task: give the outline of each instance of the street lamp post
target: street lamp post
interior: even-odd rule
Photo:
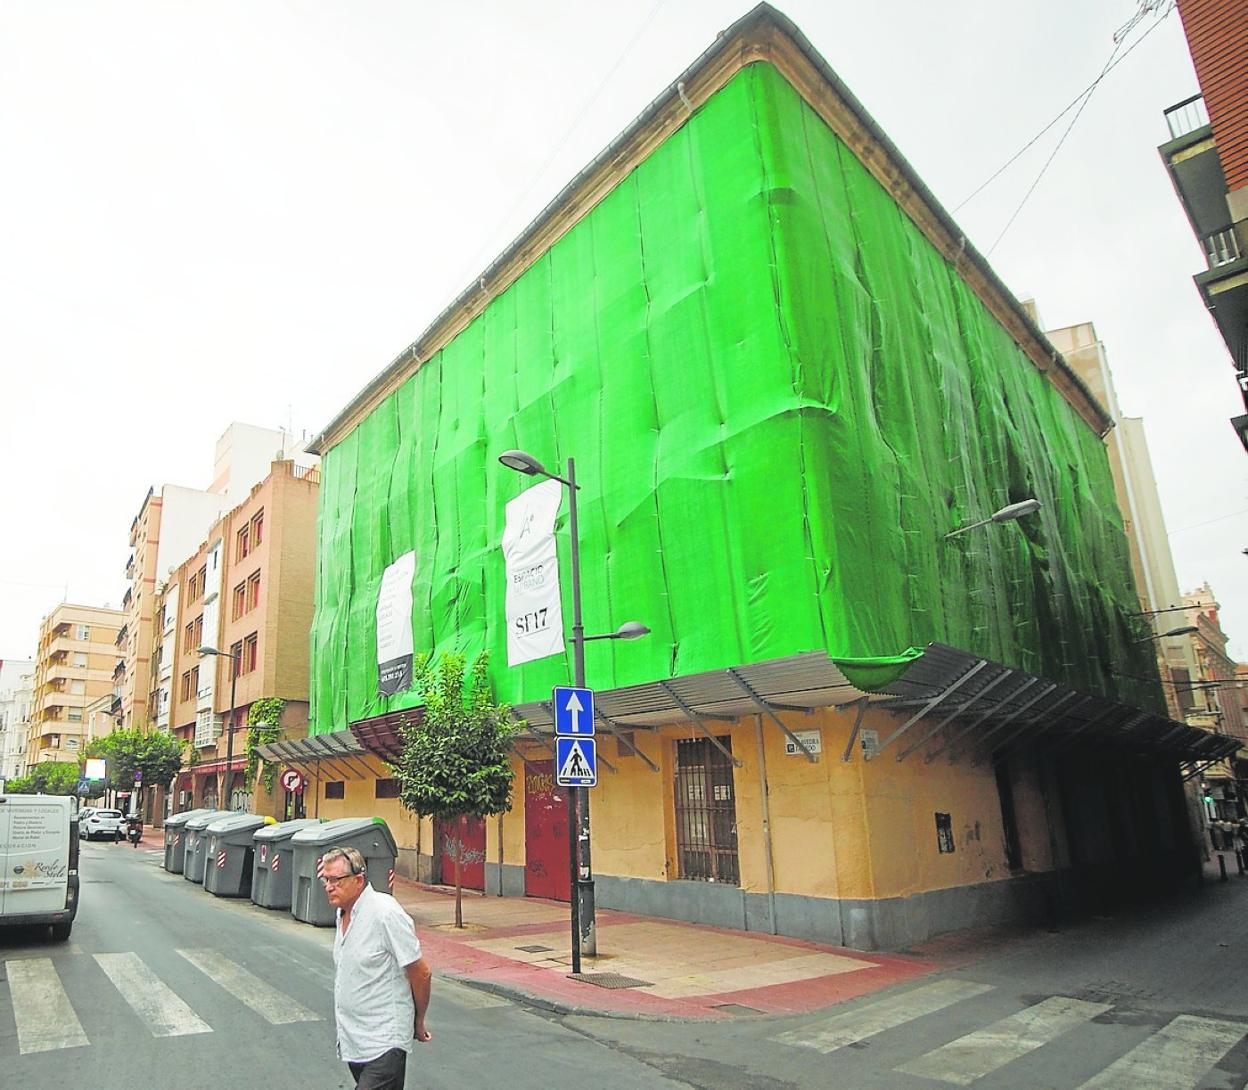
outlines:
[[[231,660],[231,679],[229,725],[227,735],[227,747],[226,758],[218,793],[218,809],[230,809],[227,782],[232,787],[233,772],[232,767],[234,729],[235,729],[235,708],[236,684],[241,658],[241,653],[223,651],[207,645],[201,645],[197,650],[201,656],[210,656],[225,657]]]
[[[570,787],[568,791],[569,857],[572,946],[572,970],[575,975],[581,973],[581,953],[596,957],[596,928],[590,843],[589,796],[585,787]],[[546,469],[540,461],[523,451],[512,449],[498,456],[502,465],[527,476],[540,476],[563,483],[569,494],[570,559],[573,608],[572,641],[575,687],[586,688],[584,644],[592,640],[629,640],[643,637],[651,631],[644,625],[633,621],[624,623],[613,633],[585,636],[582,615],[580,568],[575,460],[569,456],[566,463],[568,476],[563,477]]]

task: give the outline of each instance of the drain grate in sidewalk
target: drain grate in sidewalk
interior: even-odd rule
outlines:
[[[569,974],[569,978],[578,981],[609,989],[620,989],[653,986],[653,983],[612,972],[582,973]]]
[[[517,950],[528,953],[552,952],[554,948],[542,945],[525,945],[514,948]]]
[[[761,1010],[740,1004],[730,1003],[717,1005],[713,1008],[726,1013],[737,1015],[759,1015],[763,1013]]]

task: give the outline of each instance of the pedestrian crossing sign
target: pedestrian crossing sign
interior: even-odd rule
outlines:
[[[561,786],[580,787],[593,787],[597,782],[596,739],[592,737],[556,737],[556,746],[557,784]]]

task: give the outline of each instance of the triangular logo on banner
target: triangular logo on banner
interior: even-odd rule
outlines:
[[[580,779],[592,777],[593,772],[585,756],[579,740],[575,740],[570,747],[566,758],[558,774],[559,779]]]

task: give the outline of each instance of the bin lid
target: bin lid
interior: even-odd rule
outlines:
[[[301,818],[272,824],[256,830],[253,838],[257,841],[277,842],[287,840],[291,838],[302,829],[321,824],[321,820],[314,818]]]
[[[235,815],[234,811],[218,810],[207,810],[185,822],[185,828],[189,831],[202,831],[215,820]]]
[[[213,820],[205,827],[205,833],[212,836],[243,832],[253,832],[271,822],[271,819],[262,815],[246,814],[235,814],[231,816]]]
[[[164,824],[165,828],[181,828],[189,821],[197,817],[217,812],[211,809],[199,808],[172,815],[166,818]]]
[[[349,844],[357,839],[371,835],[381,835],[386,842],[392,855],[397,855],[397,846],[391,832],[383,819],[376,817],[339,818],[296,832],[292,840],[294,847],[313,845],[320,847],[328,847],[340,844]]]

